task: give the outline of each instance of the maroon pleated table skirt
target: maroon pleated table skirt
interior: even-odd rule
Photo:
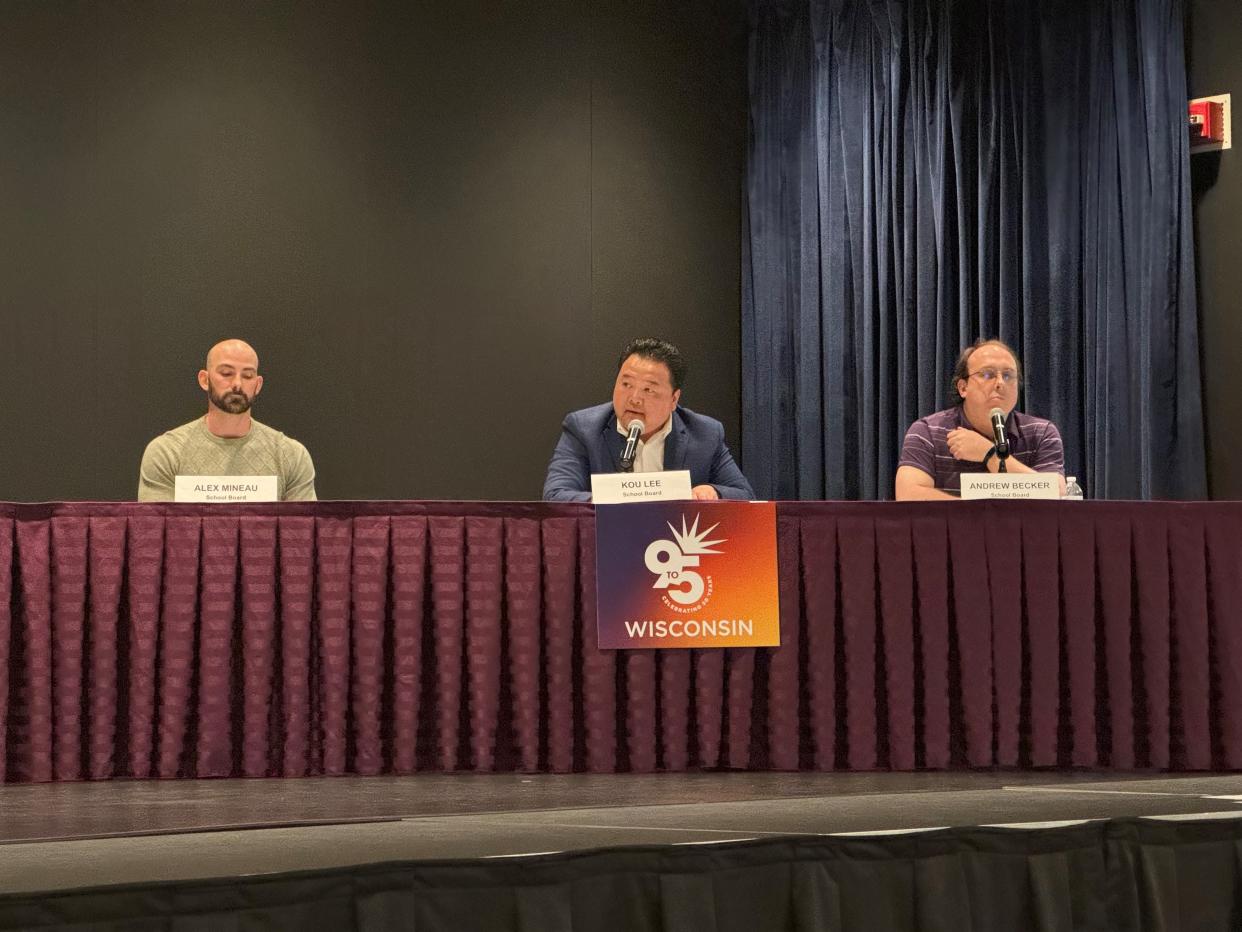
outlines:
[[[676,771],[697,768],[848,770],[1019,767],[1234,769],[1242,767],[1242,503],[780,503],[778,510],[782,646],[773,650],[605,651],[596,647],[593,512],[591,506],[533,503],[333,502],[235,507],[82,503],[0,506],[0,778],[9,781],[483,771]]]

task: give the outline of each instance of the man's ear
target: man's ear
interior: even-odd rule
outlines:
[[[673,392],[672,397],[673,405],[676,406],[678,405],[682,390],[678,389]]]
[[[256,376],[256,385],[254,393],[254,396],[257,396],[260,392],[262,388],[264,380],[262,376]]]
[[[199,370],[197,378],[201,389],[205,391],[209,391],[209,373],[205,370]]]
[[[957,391],[960,397],[965,398],[966,392],[967,381],[963,379],[959,379],[956,384]]]

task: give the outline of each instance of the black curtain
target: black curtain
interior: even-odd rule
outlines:
[[[1242,917],[1242,819],[1166,822],[1132,819],[1042,829],[958,828],[906,835],[780,839],[706,846],[635,847],[520,858],[390,863],[295,873],[0,896],[0,929],[112,932],[121,928],[183,932],[334,929],[364,932],[817,932],[1171,932],[1236,932]]]
[[[904,430],[918,417],[949,406],[948,374],[961,347],[981,336],[999,337],[1017,348],[1027,376],[1020,408],[1056,421],[1065,439],[1067,471],[1080,477],[1089,498],[1203,498],[1206,486],[1188,178],[1182,0],[755,0],[750,37],[750,130],[743,274],[743,439],[748,475],[761,495],[780,499],[890,497]]]

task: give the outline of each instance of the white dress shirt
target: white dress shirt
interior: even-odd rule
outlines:
[[[672,418],[671,413],[665,424],[646,441],[640,439],[637,446],[637,451],[633,467],[633,472],[658,472],[664,470],[664,451],[666,439],[671,432]],[[620,435],[627,438],[627,432],[618,421],[616,428]]]

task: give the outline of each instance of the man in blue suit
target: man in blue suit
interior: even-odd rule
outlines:
[[[754,492],[733,459],[725,443],[723,426],[719,421],[678,406],[687,365],[675,346],[657,339],[642,339],[631,342],[621,354],[612,402],[572,412],[563,421],[562,432],[548,468],[542,497],[551,501],[591,501],[591,474],[619,472],[626,439],[626,429],[634,419],[643,423],[633,472],[689,469],[695,499],[754,499]]]

